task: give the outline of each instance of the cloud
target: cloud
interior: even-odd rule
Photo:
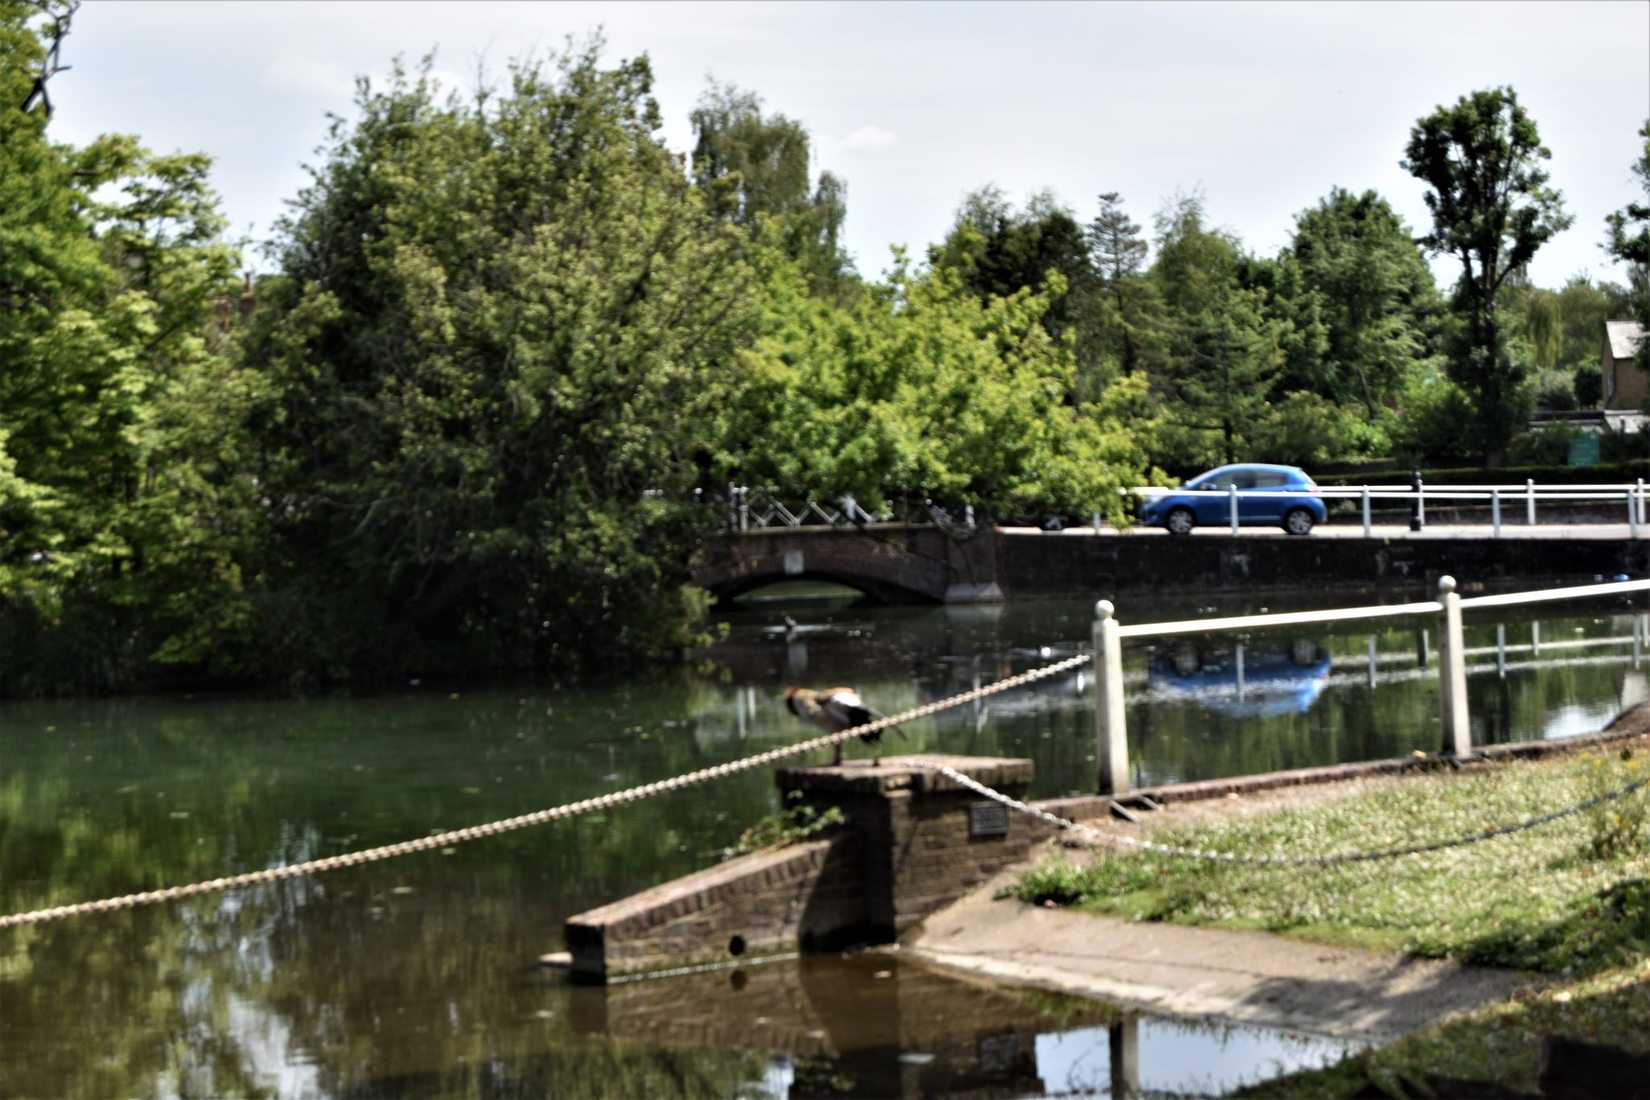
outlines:
[[[351,99],[354,91],[354,75],[348,68],[336,62],[291,55],[284,55],[275,58],[264,67],[263,78],[265,85],[273,91],[293,93],[330,99]]]
[[[845,152],[851,152],[886,149],[899,143],[899,137],[891,131],[875,125],[867,125],[859,128],[836,142],[836,149]]]

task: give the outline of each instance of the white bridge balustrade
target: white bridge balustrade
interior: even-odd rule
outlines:
[[[1646,632],[1642,615],[1635,617],[1631,637],[1541,642],[1538,624],[1533,624],[1528,646],[1507,646],[1504,627],[1497,627],[1497,646],[1466,649],[1463,640],[1463,611],[1650,592],[1650,580],[1637,580],[1463,598],[1457,592],[1454,578],[1440,577],[1438,600],[1314,611],[1259,614],[1129,625],[1118,622],[1112,601],[1098,601],[1093,632],[1093,667],[1096,689],[1096,758],[1099,768],[1099,792],[1106,795],[1124,795],[1131,787],[1125,709],[1127,684],[1122,669],[1122,642],[1129,639],[1242,631],[1301,625],[1335,625],[1357,621],[1419,616],[1435,617],[1443,754],[1460,760],[1473,756],[1466,687],[1468,671],[1509,670],[1508,654],[1527,653],[1535,657],[1545,650],[1574,649],[1631,642],[1634,663],[1642,658]],[[1377,659],[1372,636],[1367,660],[1370,683],[1375,683]],[[1467,666],[1468,657],[1496,656],[1495,665]],[[1419,661],[1426,665],[1425,643]]]

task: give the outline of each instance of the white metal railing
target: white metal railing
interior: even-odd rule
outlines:
[[[1650,592],[1650,579],[1463,598],[1457,592],[1454,578],[1440,577],[1438,600],[1400,604],[1125,625],[1118,623],[1111,601],[1098,601],[1093,632],[1093,653],[1096,699],[1096,759],[1099,765],[1099,792],[1117,795],[1130,789],[1122,650],[1123,639],[1312,624],[1333,624],[1351,621],[1428,614],[1438,616],[1438,659],[1443,753],[1457,758],[1472,756],[1466,685],[1468,651],[1463,644],[1462,611],[1467,610]],[[1539,635],[1532,635],[1531,652],[1539,652]]]
[[[973,506],[964,506],[957,515],[929,500],[924,500],[910,516],[898,516],[889,509],[874,515],[861,506],[851,494],[822,502],[810,498],[788,501],[775,491],[730,484],[727,490],[727,513],[729,530],[740,532],[775,527],[832,526],[864,526],[882,523],[909,523],[915,521],[945,527],[975,525]]]
[[[1488,507],[1488,523],[1493,537],[1502,538],[1509,510],[1522,512],[1522,526],[1536,527],[1542,506],[1597,505],[1602,509],[1619,508],[1632,539],[1640,537],[1640,528],[1650,521],[1650,506],[1644,478],[1634,482],[1538,487],[1531,481],[1498,485],[1422,485],[1419,489],[1397,486],[1318,487],[1312,494],[1320,499],[1357,501],[1366,538],[1374,532],[1373,508],[1409,505],[1408,524],[1413,530],[1425,529],[1427,506]],[[764,528],[814,526],[864,526],[888,523],[929,523],[946,527],[975,525],[975,510],[971,505],[949,510],[927,499],[898,514],[886,508],[872,515],[850,495],[821,500],[785,496],[775,490],[729,484],[726,502],[729,529],[741,532]],[[1295,490],[1225,488],[1202,490],[1148,486],[1122,489],[1122,493],[1148,499],[1169,495],[1220,499],[1227,503],[1226,516],[1233,534],[1238,533],[1241,501],[1302,496]],[[1096,534],[1102,529],[1101,513],[1093,512],[1091,521]]]
[[[1632,483],[1577,484],[1539,487],[1530,479],[1521,483],[1473,485],[1367,486],[1331,487],[1319,486],[1308,495],[1296,490],[1223,488],[1194,490],[1151,486],[1129,488],[1123,492],[1148,499],[1171,495],[1222,499],[1228,502],[1230,524],[1234,535],[1239,527],[1239,501],[1312,495],[1325,500],[1358,500],[1365,536],[1371,535],[1373,525],[1372,508],[1378,504],[1410,504],[1409,526],[1416,530],[1424,529],[1428,502],[1435,507],[1449,504],[1488,508],[1493,537],[1503,537],[1503,506],[1523,505],[1523,525],[1537,526],[1538,504],[1561,505],[1593,504],[1620,508],[1632,538],[1639,538],[1638,528],[1647,522],[1646,485],[1642,478]]]

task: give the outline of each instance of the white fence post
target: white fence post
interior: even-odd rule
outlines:
[[[1491,501],[1493,537],[1498,539],[1502,537],[1501,523],[1500,490],[1494,487],[1491,492]]]
[[[1525,488],[1526,502],[1526,524],[1533,527],[1536,522],[1536,513],[1535,494],[1533,480],[1527,479]]]
[[[1636,511],[1637,521],[1642,524],[1646,519],[1645,513],[1644,492],[1644,478],[1638,478],[1636,482],[1634,494],[1636,503]]]
[[[1099,766],[1099,793],[1116,795],[1128,791],[1132,785],[1129,769],[1119,626],[1115,618],[1115,609],[1111,601],[1101,600],[1096,605],[1096,617],[1093,632],[1096,697],[1096,756]]]
[[[1371,512],[1371,497],[1368,485],[1362,487],[1361,496],[1363,531],[1364,537],[1368,539],[1372,535]]]
[[[1446,576],[1439,578],[1440,630],[1439,658],[1441,715],[1444,753],[1460,758],[1469,757],[1472,751],[1466,687],[1464,643],[1460,601],[1454,578]]]
[[[1232,535],[1236,536],[1239,532],[1239,517],[1238,492],[1234,483],[1229,489],[1230,525]]]
[[[1627,490],[1626,498],[1629,533],[1630,539],[1637,539],[1639,522],[1637,502],[1635,498],[1635,490]]]

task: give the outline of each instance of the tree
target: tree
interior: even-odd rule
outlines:
[[[238,301],[237,254],[217,239],[221,228],[202,155],[150,155],[131,137],[102,137],[80,150],[50,143],[46,109],[19,110],[46,56],[36,5],[0,0],[0,485],[0,692],[93,691],[127,684],[152,660],[199,661],[203,640],[231,627],[246,610],[240,562],[257,535],[256,487],[245,474],[242,427],[253,380],[233,366],[222,306]],[[53,48],[67,32],[66,14],[51,18]]]
[[[958,271],[944,265],[914,273],[901,261],[886,281],[846,308],[811,297],[795,277],[770,284],[761,339],[740,355],[743,383],[722,414],[722,476],[828,499],[849,493],[873,509],[892,495],[1015,511],[1035,510],[1098,511],[1122,521],[1122,487],[1140,481],[1145,461],[1120,413],[1139,385],[1119,384],[1097,405],[1078,410],[1064,403],[1076,370],[1069,344],[1050,338],[1040,322],[1059,281],[1046,296],[1026,290],[981,301],[962,287]]]
[[[1441,308],[1430,268],[1404,222],[1374,190],[1358,195],[1336,187],[1316,206],[1298,214],[1289,253],[1299,266],[1304,283],[1317,294],[1327,345],[1321,361],[1325,368],[1321,377],[1296,379],[1300,385],[1342,404],[1361,403],[1366,418],[1373,418],[1381,404],[1393,401],[1416,371],[1425,369],[1436,355]]]
[[[1238,257],[1237,274],[1240,285],[1254,296],[1262,316],[1269,325],[1281,356],[1280,370],[1273,384],[1273,396],[1302,391],[1321,397],[1331,393],[1329,382],[1335,372],[1328,358],[1328,340],[1322,295],[1306,281],[1305,273],[1290,253],[1284,252],[1274,259],[1243,254]]]
[[[692,498],[712,441],[709,426],[731,383],[735,349],[747,339],[756,295],[746,231],[710,212],[656,132],[660,124],[646,58],[602,67],[596,42],[546,66],[515,66],[507,88],[485,90],[469,102],[440,98],[427,73],[396,70],[382,91],[360,83],[358,122],[336,123],[322,164],[282,228],[281,279],[273,283],[251,354],[278,387],[260,422],[279,531],[264,656],[313,677],[402,675],[421,668],[495,673],[618,664],[670,652],[686,640],[700,600],[687,584],[688,562],[709,512]]]
[[[1045,292],[1057,285],[1060,293],[1049,294],[1041,323],[1053,339],[1072,339],[1079,369],[1070,399],[1103,388],[1103,335],[1105,303],[1090,258],[1086,235],[1072,212],[1047,191],[1032,195],[1023,211],[1016,210],[999,189],[989,185],[968,195],[957,212],[955,223],[945,242],[930,252],[933,264],[955,270],[962,284],[984,303],[993,298],[1007,298],[1023,290]]]
[[[1468,392],[1476,407],[1481,446],[1490,464],[1498,464],[1512,432],[1522,417],[1522,366],[1510,358],[1497,312],[1498,296],[1508,277],[1526,266],[1545,242],[1574,220],[1563,211],[1561,192],[1551,188],[1541,162],[1550,158],[1535,125],[1510,87],[1474,92],[1416,122],[1401,165],[1431,188],[1424,197],[1433,219],[1432,230],[1420,239],[1432,253],[1449,253],[1462,264],[1452,303],[1463,324],[1450,363],[1451,376]]]
[[[1635,290],[1634,313],[1646,332],[1650,334],[1650,118],[1638,131],[1644,142],[1640,157],[1631,168],[1645,194],[1646,202],[1630,204],[1606,217],[1608,232],[1604,248],[1616,259],[1631,266]],[[1637,362],[1641,368],[1650,373],[1650,338],[1645,338],[1638,347]]]
[[[1100,211],[1087,229],[1093,265],[1113,307],[1103,322],[1102,339],[1107,352],[1117,361],[1126,376],[1140,370],[1162,322],[1159,304],[1144,273],[1149,246],[1139,227],[1123,210],[1119,193],[1110,192],[1099,195]]]
[[[752,231],[770,231],[786,254],[798,263],[816,293],[834,297],[847,293],[853,283],[851,262],[842,249],[842,227],[846,217],[846,184],[831,172],[821,172],[816,186],[810,183],[811,140],[805,126],[780,114],[763,116],[761,99],[752,93],[713,83],[690,116],[697,138],[692,162],[695,182],[707,194],[715,211]]]
[[[1263,316],[1260,295],[1244,287],[1239,279],[1240,249],[1235,237],[1207,226],[1202,197],[1180,195],[1167,202],[1156,218],[1157,258],[1150,275],[1172,321],[1166,335],[1165,366],[1152,380],[1168,399],[1164,440],[1154,441],[1153,461],[1179,469],[1192,469],[1218,461],[1235,461],[1247,448],[1252,433],[1263,420],[1284,359],[1276,326]]]

